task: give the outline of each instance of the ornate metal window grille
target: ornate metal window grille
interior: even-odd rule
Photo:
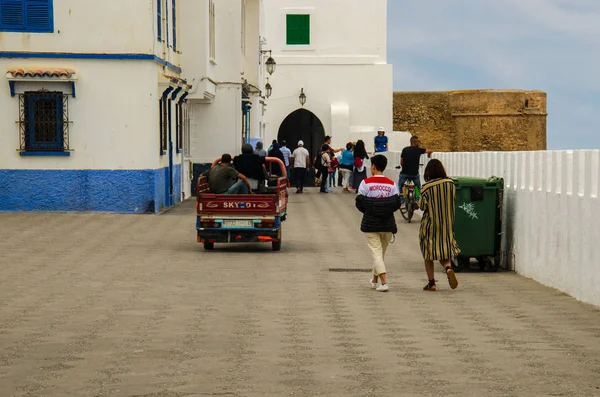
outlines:
[[[68,115],[68,96],[61,92],[39,91],[27,92],[19,95],[20,113],[18,122],[20,134],[20,151],[69,151],[69,125],[70,123]]]

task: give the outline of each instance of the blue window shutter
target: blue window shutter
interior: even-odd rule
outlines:
[[[172,0],[172,19],[173,19],[172,23],[172,27],[173,33],[172,32],[173,42],[173,49],[176,50],[177,46],[177,21],[176,4],[176,0]]]
[[[25,30],[25,0],[0,0],[0,29],[5,30]]]
[[[162,0],[157,0],[157,37],[158,41],[162,41]]]
[[[51,4],[52,0],[26,0],[25,16],[26,28],[27,31],[46,31],[53,30],[53,20]]]

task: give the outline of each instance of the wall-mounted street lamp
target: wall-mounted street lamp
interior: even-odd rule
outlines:
[[[269,57],[266,62],[266,69],[270,76],[271,75],[275,72],[276,67],[276,63],[274,59],[271,57]]]
[[[271,96],[272,92],[272,87],[269,82],[269,80],[267,77],[267,82],[265,86],[266,98],[269,98]]]
[[[269,56],[265,63],[267,74],[268,72],[270,76],[271,75],[275,72],[276,68],[276,63],[274,59],[272,58],[271,54],[271,50],[262,50],[260,51],[261,55],[264,54],[268,53],[270,55]]]
[[[299,96],[299,101],[302,106],[304,106],[306,102],[307,98],[302,87],[301,92],[301,94]]]

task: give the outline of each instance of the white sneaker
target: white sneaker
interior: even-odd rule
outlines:
[[[370,280],[371,287],[372,289],[376,289],[378,287],[378,283],[374,283],[372,277]]]
[[[376,291],[381,292],[388,292],[389,290],[389,288],[387,284],[384,284],[382,285],[376,289]]]

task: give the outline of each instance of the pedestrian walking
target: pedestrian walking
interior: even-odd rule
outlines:
[[[454,224],[455,214],[454,207],[456,191],[453,180],[447,177],[443,164],[438,159],[433,159],[428,164],[424,173],[425,184],[421,192],[420,207],[423,212],[420,228],[420,246],[424,259],[428,283],[423,289],[429,291],[436,291],[436,284],[434,276],[434,261],[439,261],[444,268],[450,286],[453,290],[459,285],[455,274],[451,267],[451,258],[455,258],[460,252],[454,233]]]
[[[290,162],[291,152],[289,148],[287,147],[287,143],[284,139],[281,143],[281,147],[280,150],[282,153],[284,157],[285,162],[284,163],[286,167],[287,175],[289,181],[291,177],[290,174]]]
[[[306,177],[307,172],[309,169],[310,159],[310,155],[308,151],[304,147],[304,143],[301,139],[297,144],[297,147],[292,154],[292,160],[294,168],[294,177],[296,185],[296,193],[298,194],[303,193],[304,185]]]
[[[354,150],[354,159],[353,178],[352,187],[358,192],[357,190],[361,183],[367,176],[367,171],[364,162],[367,159],[369,159],[365,146],[364,141],[360,140],[356,144]]]
[[[267,157],[267,152],[263,147],[263,142],[260,141],[256,143],[256,147],[254,151],[254,154],[256,154],[262,157]]]
[[[337,158],[330,152],[331,161],[330,166],[328,170],[329,174],[329,186],[332,187],[336,187],[335,179],[337,171],[339,166],[339,162]]]
[[[284,156],[281,150],[280,151],[280,146],[276,141],[273,145],[272,149],[269,151],[268,155],[269,157],[278,158],[285,166],[285,161]],[[279,164],[275,163],[271,163],[270,165],[271,169],[271,174],[274,175],[281,176],[283,175],[283,171],[279,165]]]
[[[339,170],[342,177],[342,182],[341,186],[343,187],[342,192],[349,192],[349,186],[350,177],[352,173],[354,164],[354,156],[353,152],[354,146],[350,141],[346,146],[346,149],[342,152],[340,162]]]
[[[400,201],[398,189],[395,182],[383,175],[387,164],[387,158],[382,155],[376,155],[371,160],[371,169],[372,177],[364,179],[359,186],[356,204],[357,209],[363,214],[361,225],[361,231],[366,234],[367,242],[372,254],[373,262],[373,275],[370,281],[371,287],[379,292],[387,292],[389,289],[387,281],[387,272],[384,260],[387,249],[393,237],[398,232],[394,214],[400,207]]]
[[[277,143],[277,139],[274,139],[272,142],[271,146],[268,148],[268,152],[270,152],[278,142]]]
[[[324,144],[321,149],[321,153],[319,158],[317,159],[318,161],[319,170],[321,174],[320,193],[327,193],[331,192],[327,189],[328,175],[328,169],[330,165],[331,161],[330,156],[330,148],[328,144]]]

